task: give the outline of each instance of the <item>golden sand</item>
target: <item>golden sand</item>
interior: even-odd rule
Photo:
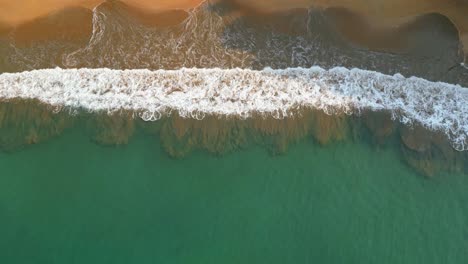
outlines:
[[[15,26],[42,16],[45,16],[53,12],[56,12],[69,7],[82,7],[91,9],[105,1],[102,0],[0,0],[0,20],[2,20],[6,23]],[[154,1],[150,0],[123,0],[122,2],[126,3],[132,6],[146,10],[149,12],[157,12],[174,9],[187,9],[197,6],[202,0],[158,0]]]
[[[417,18],[422,15],[435,13],[440,14],[448,18],[458,30],[464,53],[468,55],[468,0],[371,0],[259,0],[255,1],[247,0],[208,0],[212,2],[223,2],[239,7],[244,11],[253,11],[261,13],[279,12],[299,8],[316,7],[325,9],[346,10],[346,12],[340,12],[337,20],[340,24],[345,36],[354,36],[354,41],[367,43],[371,46],[386,48],[388,42],[391,46],[398,47],[399,43],[393,44],[388,36],[397,28]],[[35,23],[40,18],[64,9],[80,7],[90,9],[102,3],[103,0],[0,0],[0,34],[6,31],[11,26],[16,26],[26,23]],[[184,12],[165,13],[173,9],[187,10],[201,4],[205,0],[121,0],[128,5],[128,12],[138,18],[143,23],[158,26],[162,26],[183,20],[185,16]],[[23,35],[34,35],[33,31],[42,32],[34,28],[28,32]],[[151,13],[166,14],[156,18]],[[89,25],[84,25],[84,30],[88,30]],[[361,34],[356,34],[356,29],[360,29]]]

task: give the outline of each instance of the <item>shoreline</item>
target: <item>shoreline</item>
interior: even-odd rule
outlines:
[[[393,119],[407,125],[418,124],[432,131],[442,131],[452,143],[454,148],[460,150],[468,150],[468,108],[464,104],[468,99],[468,89],[455,85],[439,82],[432,82],[416,77],[405,78],[401,75],[390,76],[375,72],[356,69],[336,68],[328,70],[318,67],[308,69],[296,68],[281,70],[266,69],[262,71],[243,69],[192,69],[148,71],[144,70],[74,69],[51,69],[17,73],[0,74],[0,98],[4,101],[20,99],[35,99],[42,103],[55,107],[58,111],[63,108],[75,110],[82,109],[89,112],[106,112],[110,114],[121,111],[132,113],[147,121],[155,121],[176,111],[183,118],[203,119],[204,115],[247,118],[258,115],[278,119],[292,117],[303,109],[323,111],[329,115],[358,114],[363,111],[386,111],[391,114]]]
[[[278,68],[297,67],[307,68],[317,65],[327,69],[338,66],[371,70],[393,75],[399,72],[407,76],[418,76],[428,80],[455,83],[468,87],[468,72],[460,64],[464,59],[459,50],[459,42],[456,30],[444,16],[432,15],[426,16],[411,24],[396,30],[384,38],[379,38],[380,34],[358,34],[354,41],[343,35],[343,30],[355,31],[355,26],[362,28],[360,21],[349,28],[347,21],[336,21],[335,17],[341,17],[340,12],[334,14],[321,10],[301,10],[268,16],[228,14],[212,5],[205,5],[184,15],[184,11],[147,17],[135,16],[120,1],[101,5],[93,11],[85,9],[71,9],[12,32],[7,38],[0,38],[0,55],[5,56],[0,62],[0,72],[18,72],[26,70],[52,68],[58,67],[63,68],[161,69],[200,68],[249,68],[260,70],[266,67]],[[148,26],[149,22],[160,26]],[[176,25],[171,25],[173,18]]]
[[[163,95],[171,99],[171,94],[192,95],[190,91],[202,90],[216,92],[216,88],[222,83],[238,83],[248,88],[260,86],[259,91],[268,91],[272,97],[264,97],[270,100],[275,97],[284,99],[285,92],[284,87],[303,89],[302,92],[321,84],[315,91],[343,84],[351,86],[353,78],[369,75],[368,84],[374,88],[368,91],[387,90],[392,95],[391,87],[383,88],[393,80],[402,91],[412,91],[426,105],[430,103],[421,92],[438,85],[443,85],[437,92],[428,92],[436,101],[448,104],[437,106],[458,121],[458,129],[463,128],[468,116],[462,108],[456,110],[447,108],[457,103],[461,107],[466,100],[456,100],[454,94],[443,98],[439,92],[456,91],[468,97],[468,89],[444,83],[434,83],[418,78],[405,78],[401,75],[391,76],[368,71],[339,68],[328,71],[315,66],[315,69],[264,70],[264,72],[244,69],[188,69],[167,71],[91,69],[69,70],[53,69],[0,75],[0,86],[4,87],[0,107],[0,149],[7,151],[49,140],[83,122],[90,131],[91,140],[104,145],[126,145],[136,130],[140,129],[160,138],[165,152],[172,157],[182,158],[197,150],[203,150],[216,155],[221,155],[244,148],[251,144],[264,146],[273,154],[285,153],[290,145],[310,137],[318,144],[322,146],[348,140],[369,143],[378,147],[383,147],[391,142],[400,146],[401,154],[405,162],[424,176],[432,177],[444,171],[464,172],[468,175],[468,150],[464,148],[467,134],[467,130],[458,130],[461,145],[455,145],[453,128],[439,129],[423,124],[430,119],[411,120],[400,110],[372,107],[354,108],[353,101],[345,97],[340,101],[336,94],[328,94],[323,108],[292,104],[296,106],[284,115],[280,112],[252,111],[247,114],[224,114],[186,110],[167,105],[152,105],[152,110],[137,108],[96,109],[83,107],[83,102],[94,102],[94,106],[107,102],[130,103],[138,98],[146,98],[147,102],[164,102]],[[234,86],[225,87],[231,94],[219,93],[216,98],[227,100],[228,104],[235,105],[232,95],[238,94],[242,97],[242,92],[233,92]],[[202,93],[195,102],[187,101],[189,106],[200,105],[212,101]],[[153,95],[138,96],[138,92],[149,91],[156,87],[169,89],[153,89]],[[158,83],[157,73],[164,80],[180,80],[173,83]],[[210,76],[221,83],[207,83],[202,76]],[[101,80],[91,89],[83,88],[92,80]],[[65,106],[60,104],[66,97],[75,99]],[[313,85],[301,80],[301,72],[307,76]],[[39,96],[50,96],[49,104],[40,100]],[[113,91],[124,92],[116,97],[108,96]],[[356,86],[353,91],[366,91],[366,87]],[[4,91],[17,91],[7,98]],[[144,81],[144,75],[151,81],[147,87]],[[344,73],[352,74],[347,79],[339,75]],[[419,83],[421,89],[415,89],[415,83]],[[58,87],[59,93],[49,93]],[[221,104],[219,109],[230,109]],[[73,83],[84,85],[74,88]],[[411,98],[404,94],[400,99]],[[291,84],[284,81],[291,77]],[[377,101],[385,99],[377,95]],[[242,102],[242,98],[236,98],[236,102]],[[351,104],[340,106],[344,101]],[[448,116],[442,117],[446,122]]]
[[[371,5],[362,0],[356,0],[352,2],[340,0],[329,1],[319,0],[310,1],[302,0],[296,0],[292,2],[279,0],[274,3],[261,1],[253,3],[242,0],[214,0],[201,0],[157,1],[159,2],[136,0],[110,1],[95,0],[79,1],[57,1],[51,0],[36,7],[31,2],[29,10],[35,10],[35,13],[27,14],[23,12],[18,12],[18,3],[21,7],[29,4],[20,1],[15,4],[6,0],[1,0],[6,7],[0,15],[0,20],[5,25],[0,28],[16,28],[36,22],[70,8],[84,8],[91,10],[103,4],[121,4],[138,19],[139,17],[151,24],[152,17],[162,13],[171,12],[179,10],[189,11],[207,3],[215,5],[228,6],[241,13],[271,14],[278,12],[285,12],[297,9],[306,9],[313,8],[337,10],[342,9],[352,15],[345,19],[344,27],[351,32],[357,27],[366,31],[370,37],[373,33],[378,37],[384,33],[403,26],[425,15],[432,14],[439,14],[447,18],[458,30],[461,48],[465,55],[465,63],[468,50],[468,19],[465,14],[468,10],[468,4],[437,0],[420,0],[410,3],[406,1],[392,3],[392,7],[381,8],[377,6],[388,5],[377,0]],[[353,25],[349,30],[348,25]],[[385,42],[379,45],[385,46]]]

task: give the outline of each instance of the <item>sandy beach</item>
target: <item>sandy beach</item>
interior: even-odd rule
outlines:
[[[386,34],[392,30],[416,19],[422,15],[435,13],[446,17],[452,22],[459,32],[461,48],[466,55],[468,51],[468,1],[422,0],[417,0],[409,2],[405,0],[389,1],[375,0],[370,3],[364,0],[272,0],[265,1],[229,0],[208,0],[221,2],[240,9],[263,13],[281,12],[286,10],[313,7],[349,12],[350,16],[340,23],[355,25],[367,32],[382,32]],[[26,0],[13,1],[9,0],[0,0],[0,34],[8,31],[10,27],[15,27],[29,23],[34,23],[38,19],[51,16],[64,10],[78,7],[92,9],[105,1],[99,0],[46,0],[42,1]],[[145,0],[122,0],[129,8],[130,12],[135,14],[145,23],[157,26],[168,24],[164,21],[180,20],[184,18],[184,14],[178,13],[167,15],[157,21],[153,21],[151,14],[165,13],[170,10],[188,10],[201,4],[205,0],[161,0],[157,1]]]

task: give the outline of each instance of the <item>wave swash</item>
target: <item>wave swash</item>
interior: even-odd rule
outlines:
[[[418,123],[429,129],[444,132],[458,151],[468,150],[468,89],[455,85],[439,82],[432,82],[416,77],[406,78],[398,74],[393,76],[357,69],[336,68],[325,70],[319,67],[306,68],[292,68],[281,70],[266,69],[259,71],[244,69],[190,69],[149,71],[143,70],[79,69],[47,69],[18,73],[5,73],[0,75],[0,100],[19,99],[37,99],[56,108],[84,109],[91,112],[100,111],[116,112],[122,110],[135,112],[145,121],[154,121],[176,110],[183,117],[201,119],[207,114],[211,115],[249,117],[253,114],[271,115],[275,118],[284,118],[292,115],[299,109],[307,108],[321,110],[328,114],[340,113],[359,114],[362,110],[389,111],[394,118],[405,124]]]

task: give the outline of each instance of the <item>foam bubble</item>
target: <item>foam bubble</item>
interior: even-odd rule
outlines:
[[[155,121],[175,110],[183,117],[202,119],[206,114],[249,118],[254,112],[278,118],[290,117],[297,108],[308,108],[322,110],[329,114],[339,113],[355,114],[363,110],[383,110],[390,111],[394,118],[405,124],[417,122],[429,129],[444,132],[457,150],[468,150],[468,89],[455,85],[439,82],[432,82],[416,77],[406,78],[399,74],[392,76],[370,71],[338,67],[328,70],[317,67],[310,68],[293,68],[278,70],[267,68],[261,71],[245,69],[198,69],[162,70],[152,71],[144,70],[78,69],[47,69],[18,73],[5,73],[0,75],[0,98],[6,100],[14,98],[37,99],[56,108],[84,109],[88,111],[105,111],[112,113],[122,110],[133,111],[146,121]]]

